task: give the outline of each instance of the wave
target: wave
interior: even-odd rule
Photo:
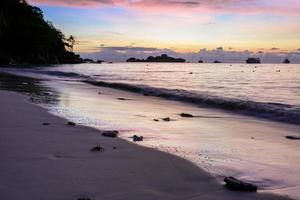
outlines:
[[[273,102],[259,102],[237,99],[214,96],[209,95],[205,94],[194,93],[189,91],[177,89],[173,89],[159,88],[149,86],[141,85],[135,85],[124,83],[113,82],[97,81],[91,77],[73,72],[49,71],[34,70],[33,73],[51,75],[49,76],[54,76],[70,78],[73,80],[78,80],[90,84],[97,86],[106,87],[127,91],[142,94],[146,96],[154,96],[167,99],[191,103],[198,106],[204,106],[221,109],[225,110],[253,116],[258,117],[284,122],[300,125],[300,107],[293,106],[291,105]]]
[[[261,102],[249,101],[238,99],[219,97],[215,96],[211,96],[203,94],[198,94],[184,90],[159,88],[152,87],[140,85],[134,85],[123,83],[109,82],[90,80],[83,80],[83,82],[97,86],[106,87],[123,90],[136,93],[142,94],[146,96],[154,96],[163,98],[171,100],[175,100],[180,101],[191,103],[200,106],[205,106],[222,109],[226,110],[254,116],[256,117],[260,117],[278,121],[291,123],[300,125],[300,108],[286,104],[276,103],[271,102],[269,103]]]
[[[63,77],[76,78],[89,78],[89,76],[84,75],[72,72],[55,71],[54,71],[31,71],[34,73],[43,74],[53,76]]]

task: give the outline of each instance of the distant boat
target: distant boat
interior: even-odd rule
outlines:
[[[248,58],[246,61],[246,63],[251,64],[257,64],[261,63],[261,62],[260,58]]]
[[[290,59],[289,61],[286,57],[285,60],[282,62],[285,64],[289,64],[290,63]]]

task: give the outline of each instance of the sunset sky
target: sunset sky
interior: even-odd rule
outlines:
[[[191,61],[201,58],[212,59],[222,59],[230,61],[237,61],[252,54],[257,54],[269,61],[278,61],[286,56],[300,63],[300,0],[294,0],[164,0],[34,0],[30,0],[29,2],[40,7],[43,11],[46,19],[52,22],[65,33],[74,35],[77,41],[75,51],[90,57],[121,61],[129,56],[144,57],[151,54],[167,53],[171,55],[184,57]]]

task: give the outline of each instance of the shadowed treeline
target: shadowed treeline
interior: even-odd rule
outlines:
[[[4,65],[15,64],[45,64],[68,63],[76,63],[81,62],[80,56],[73,53],[73,46],[75,41],[73,36],[67,37],[59,30],[54,27],[51,23],[44,20],[42,11],[37,7],[31,6],[24,0],[0,0],[0,64]]]

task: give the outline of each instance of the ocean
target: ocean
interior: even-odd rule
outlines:
[[[253,116],[266,118],[279,121],[300,124],[300,64],[214,64],[180,63],[114,63],[110,64],[92,64],[70,65],[59,65],[52,67],[46,67],[22,70],[28,73],[37,73],[63,79],[74,79],[87,82],[86,83],[123,90],[180,101],[188,102],[201,106],[205,106],[227,110]]]

